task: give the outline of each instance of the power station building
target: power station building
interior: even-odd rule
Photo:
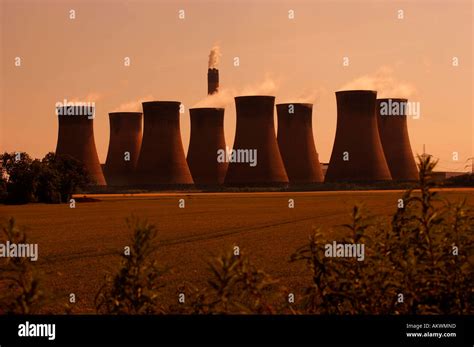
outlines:
[[[133,177],[138,160],[142,139],[142,112],[114,112],[109,114],[110,128],[110,136],[107,157],[104,169],[107,185],[112,186],[129,186],[134,184]]]
[[[144,126],[142,144],[135,174],[135,179],[136,185],[142,186],[171,187],[193,185],[193,180],[185,157],[180,130],[180,102],[174,101],[153,101],[142,103],[144,116]]]
[[[337,129],[332,152],[325,179],[326,182],[344,181],[348,182],[367,181],[380,181],[391,180],[391,175],[387,164],[379,135],[376,111],[376,91],[363,90],[336,91],[337,107]]]
[[[278,120],[278,134],[277,139],[280,151],[286,170],[290,184],[304,184],[322,182],[324,179],[314,142],[312,126],[312,104],[306,103],[286,103],[286,104],[276,104]]]
[[[91,178],[95,185],[105,186],[106,182],[102,171],[97,152],[94,138],[93,121],[95,114],[95,108],[92,106],[64,106],[56,108],[59,123],[58,136],[56,151],[56,155],[68,155],[83,163]]]
[[[190,109],[191,129],[190,141],[187,156],[187,160],[195,185],[219,185],[223,184],[228,165],[228,161],[218,161],[218,151],[226,151],[226,146],[224,132],[224,108],[194,108]]]
[[[401,181],[413,181],[418,179],[418,170],[414,158],[410,143],[407,124],[406,108],[407,104],[407,99],[377,99],[377,116],[378,128],[385,157],[393,179]]]
[[[236,111],[236,130],[234,143],[227,172],[225,179],[225,185],[232,186],[284,186],[288,184],[288,179],[278,146],[275,134],[274,121],[274,108],[275,96],[262,96],[243,96],[235,97]]]

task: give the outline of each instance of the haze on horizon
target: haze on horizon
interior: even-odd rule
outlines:
[[[265,1],[155,1],[68,1],[0,0],[1,42],[0,151],[25,151],[35,157],[41,157],[56,147],[58,125],[54,105],[62,100],[96,102],[95,141],[101,162],[105,161],[109,137],[108,112],[120,110],[139,110],[141,100],[180,100],[187,110],[181,117],[181,130],[185,152],[189,141],[189,108],[213,102],[225,107],[225,132],[227,145],[232,147],[235,128],[234,96],[254,93],[276,95],[276,102],[314,102],[313,123],[316,147],[321,162],[329,162],[336,128],[336,102],[334,91],[346,88],[378,88],[379,97],[406,97],[421,104],[421,118],[407,120],[413,153],[421,153],[425,143],[427,151],[440,159],[438,170],[465,171],[468,158],[473,157],[473,6],[470,0],[438,1]],[[209,51],[217,45],[220,51],[220,93],[212,100],[206,98]],[[21,66],[15,66],[15,57],[21,57]],[[343,66],[343,57],[349,57],[349,66]],[[126,57],[130,57],[130,66],[123,65]],[[459,66],[453,66],[453,57],[458,58]],[[70,10],[75,10],[75,19],[70,19]],[[180,10],[184,10],[185,19],[179,19]],[[458,161],[453,161],[453,152],[458,152]],[[235,57],[239,58],[240,66],[234,66]],[[399,19],[399,10],[403,10],[403,19]],[[288,18],[292,9],[295,18]]]

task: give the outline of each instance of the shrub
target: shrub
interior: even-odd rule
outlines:
[[[156,230],[154,226],[133,217],[127,220],[127,224],[133,232],[129,254],[124,252],[121,256],[121,267],[117,274],[110,276],[106,276],[105,282],[98,292],[95,299],[97,312],[109,314],[154,314],[164,312],[158,307],[159,289],[163,287],[161,283],[161,277],[164,271],[158,268],[157,264],[153,257],[157,249],[153,244],[156,237]]]
[[[41,288],[40,281],[40,275],[35,271],[29,258],[14,257],[16,258],[5,258],[0,261],[0,313],[15,314],[28,314],[37,313],[44,302],[45,296]],[[8,241],[15,244],[22,244],[27,243],[26,233],[16,225],[15,221],[12,217],[6,223],[1,226],[2,236],[0,242],[4,242]]]
[[[171,312],[210,314],[273,314],[286,309],[284,292],[284,288],[278,285],[277,281],[263,271],[254,266],[244,254],[235,255],[232,249],[208,261],[208,267],[209,275],[206,286],[201,289],[191,286],[183,286],[181,292],[186,293],[186,305],[171,306]]]
[[[311,236],[309,244],[302,247],[291,256],[291,261],[305,261],[309,266],[312,277],[312,285],[306,289],[301,308],[305,313],[347,314],[472,314],[474,298],[472,285],[474,281],[472,264],[468,258],[474,251],[473,232],[473,218],[472,211],[466,207],[465,200],[455,204],[451,204],[438,198],[438,193],[433,190],[434,184],[431,175],[436,163],[429,157],[419,158],[419,183],[417,189],[406,191],[403,196],[403,206],[397,209],[390,223],[374,222],[364,216],[359,207],[354,208],[352,216],[352,224],[343,226],[351,232],[338,243],[357,243],[362,240],[366,247],[366,260],[362,262],[346,258],[329,258],[324,256],[324,244],[333,242],[323,238],[322,233],[318,230]]]

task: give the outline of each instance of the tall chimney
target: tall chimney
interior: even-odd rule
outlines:
[[[274,123],[274,112],[273,114],[275,96],[240,96],[235,98],[237,123],[233,151],[237,159],[250,158],[251,152],[256,154],[256,160],[253,164],[248,162],[235,162],[230,161],[224,184],[231,186],[286,186],[288,183],[288,179],[278,146],[275,134]]]
[[[108,186],[126,186],[134,184],[133,176],[138,160],[142,138],[142,112],[115,112],[109,113],[110,127],[110,135],[108,151],[104,172]]]
[[[380,137],[386,159],[393,179],[403,181],[418,180],[418,172],[411,147],[409,138],[406,113],[407,99],[377,99],[377,118]]]
[[[219,88],[219,70],[215,68],[209,68],[208,71],[208,95],[211,95],[217,93]]]
[[[136,184],[140,186],[150,186],[169,187],[187,185],[193,185],[193,180],[186,161],[181,138],[179,112],[180,106],[180,102],[174,101],[153,101],[142,103],[144,114],[144,133],[135,175]]]
[[[289,180],[291,184],[299,184],[319,182],[323,182],[323,176],[320,162],[319,161],[314,142],[312,126],[312,104],[306,103],[288,103],[284,104],[277,104],[278,126],[278,134],[277,138],[279,147]]]
[[[187,160],[195,185],[218,185],[223,184],[228,165],[226,161],[222,162],[218,162],[218,150],[226,151],[226,146],[224,134],[224,108],[194,108],[190,109],[191,131]]]
[[[95,113],[95,108],[92,106],[64,106],[62,107],[57,107],[58,120],[59,124],[57,145],[56,150],[56,155],[68,155],[83,163],[91,178],[96,185],[102,186],[106,185],[106,183],[99,160],[96,149],[94,137],[93,120]]]
[[[391,180],[391,175],[384,154],[378,131],[376,112],[376,91],[364,90],[336,91],[337,107],[337,125],[335,138],[329,166],[325,178],[325,182],[344,181],[376,181]]]

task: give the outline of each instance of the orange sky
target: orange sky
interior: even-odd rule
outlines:
[[[410,100],[420,102],[421,118],[408,121],[413,152],[420,154],[425,143],[428,152],[440,158],[439,170],[461,171],[473,153],[473,50],[472,1],[191,1],[119,1],[101,0],[63,1],[1,0],[1,50],[0,151],[25,151],[38,158],[55,149],[57,137],[57,121],[54,104],[62,99],[96,101],[95,139],[101,162],[105,161],[109,136],[108,111],[138,107],[138,100],[180,100],[187,109],[181,117],[183,142],[186,151],[189,140],[189,108],[203,101],[207,93],[206,76],[209,50],[216,44],[220,46],[222,57],[219,65],[222,93],[218,103],[227,103],[236,94],[258,93],[275,95],[277,102],[314,101],[313,123],[316,146],[322,162],[329,161],[335,133],[336,119],[335,91],[343,87],[365,84],[378,86],[381,96],[392,97],[408,96]],[[232,146],[235,126],[234,104],[226,105],[225,124],[227,145]],[[124,67],[124,57],[131,57],[131,67]],[[459,57],[459,66],[452,67],[452,57]],[[69,19],[70,9],[76,10],[76,20]],[[185,10],[185,20],[177,18],[180,9]],[[349,57],[349,66],[343,67],[343,56]],[[21,67],[15,67],[15,57],[21,57]],[[288,10],[294,10],[295,19],[288,19]],[[398,10],[404,10],[404,19],[397,19]],[[453,161],[452,152],[459,152],[459,161]],[[240,66],[234,66],[234,57],[240,57]]]

